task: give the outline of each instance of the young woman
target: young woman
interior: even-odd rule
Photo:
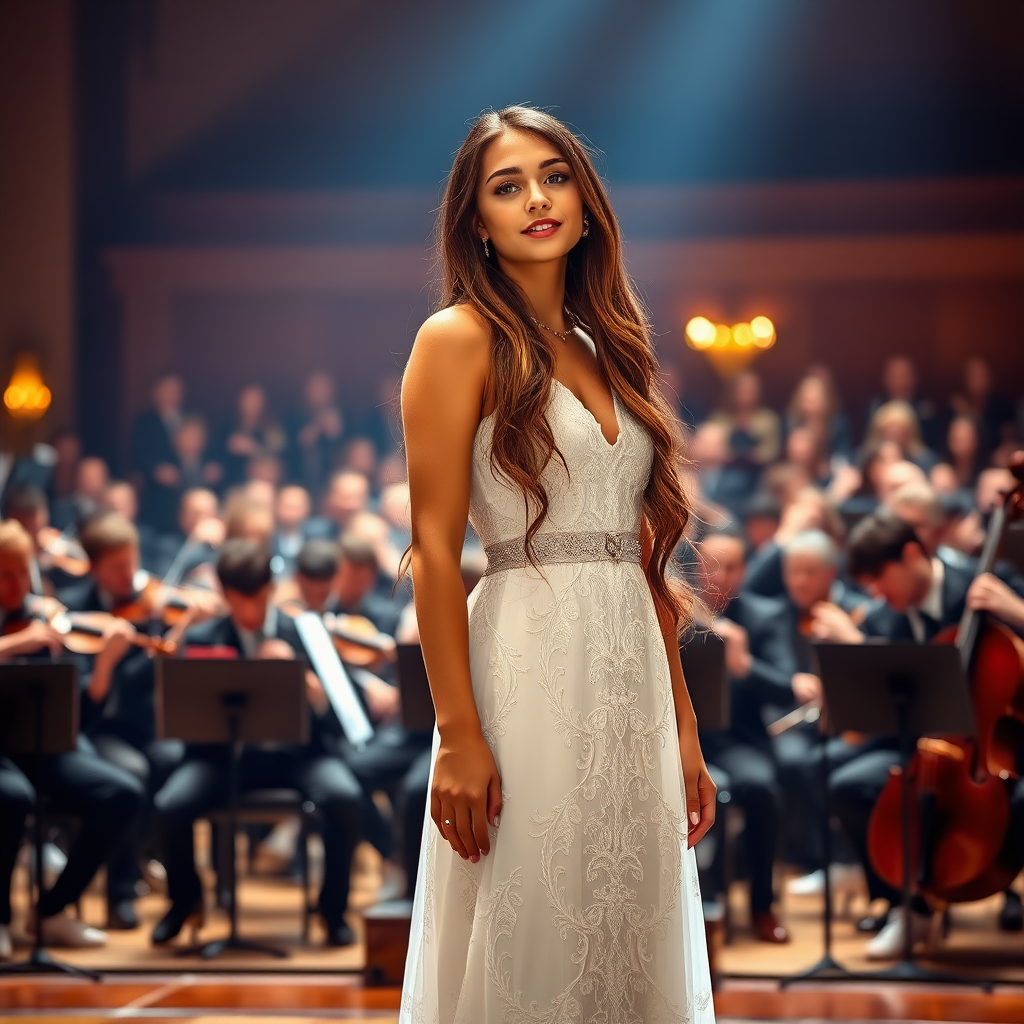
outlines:
[[[581,143],[557,120],[532,108],[512,107],[480,117],[456,156],[439,217],[439,250],[444,276],[443,308],[421,327],[401,389],[412,508],[411,562],[419,629],[437,715],[429,804],[416,889],[401,1022],[709,1021],[714,1018],[693,847],[713,822],[715,790],[704,763],[678,655],[677,632],[688,617],[685,596],[665,575],[688,516],[673,421],[659,392],[647,326],[623,269],[618,228],[598,178]],[[459,568],[468,515],[487,552],[488,569],[467,603]]]

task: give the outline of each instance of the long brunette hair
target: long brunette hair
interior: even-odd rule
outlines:
[[[526,533],[527,552],[546,515],[550,502],[539,477],[552,455],[564,462],[545,416],[555,364],[554,344],[530,321],[532,311],[521,288],[501,270],[494,254],[487,258],[475,227],[477,186],[483,152],[489,143],[508,129],[533,133],[556,147],[569,164],[589,219],[590,233],[569,252],[566,276],[566,306],[587,328],[595,343],[599,368],[616,394],[646,429],[654,446],[653,470],[644,493],[643,510],[654,532],[654,553],[648,574],[653,592],[680,625],[690,610],[689,592],[666,574],[691,512],[681,479],[682,450],[676,422],[657,384],[657,364],[651,347],[649,323],[623,265],[621,232],[585,145],[563,124],[548,113],[527,106],[513,106],[486,112],[476,121],[455,157],[440,209],[437,226],[437,252],[442,274],[441,308],[467,303],[491,326],[491,359],[496,403],[490,461],[497,474],[523,491],[527,506],[537,510]]]

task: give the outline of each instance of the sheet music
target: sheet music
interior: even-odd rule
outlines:
[[[374,729],[366,714],[322,620],[315,612],[304,612],[295,618],[296,627],[330,703],[338,716],[347,739],[354,745],[364,745],[374,734]]]

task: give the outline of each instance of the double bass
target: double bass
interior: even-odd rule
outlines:
[[[966,606],[959,624],[940,633],[933,642],[955,644],[971,688],[971,698],[977,729],[977,737],[922,738],[907,768],[911,801],[911,863],[917,865],[917,877],[911,880],[916,892],[940,904],[978,901],[1006,889],[1024,866],[1024,846],[1011,832],[1009,782],[1019,776],[1018,751],[1024,748],[1024,641],[1003,624]],[[901,769],[896,768],[877,802],[869,824],[868,851],[873,867],[883,880],[898,890],[903,884],[902,800]],[[1009,468],[1018,482],[993,513],[975,575],[992,572],[1006,525],[1024,512],[1024,452],[1016,452]]]

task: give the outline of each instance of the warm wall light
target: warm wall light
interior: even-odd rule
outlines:
[[[33,420],[41,418],[50,406],[52,397],[50,390],[44,383],[36,357],[29,353],[22,353],[15,359],[15,366],[9,383],[4,392],[4,403],[12,418]]]
[[[766,316],[756,316],[751,321],[732,325],[716,324],[702,315],[688,320],[685,329],[686,344],[693,350],[705,352],[717,371],[724,377],[732,376],[761,351],[772,347],[776,340],[775,326]]]

